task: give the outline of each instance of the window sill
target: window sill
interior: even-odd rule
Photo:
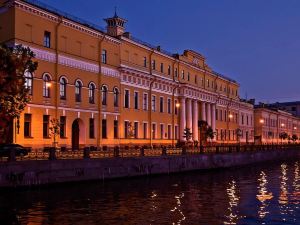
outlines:
[[[43,139],[51,139],[51,137],[43,137]]]
[[[33,137],[31,136],[24,136],[25,139],[33,139]]]
[[[68,139],[68,137],[60,137],[60,139]]]

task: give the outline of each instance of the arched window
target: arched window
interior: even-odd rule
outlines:
[[[80,80],[76,80],[75,85],[75,101],[77,102],[81,102],[81,98],[82,86],[82,82]]]
[[[50,98],[50,91],[51,83],[51,79],[49,74],[44,74],[43,79],[43,97]]]
[[[89,86],[89,103],[94,104],[95,102],[95,84],[94,83],[90,83]]]
[[[119,91],[117,87],[115,87],[113,91],[114,93],[114,107],[118,107],[119,105]]]
[[[25,79],[25,86],[28,90],[30,95],[32,95],[33,78],[32,74],[30,72],[26,71],[25,71],[24,75]]]
[[[107,86],[103,85],[101,89],[102,93],[102,105],[107,105],[107,94],[108,90]]]
[[[60,99],[66,99],[66,90],[67,82],[66,78],[62,77],[60,79]]]

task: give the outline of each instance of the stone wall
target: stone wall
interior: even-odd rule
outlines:
[[[193,155],[171,156],[149,157],[125,158],[84,159],[76,160],[62,160],[28,161],[6,162],[0,163],[0,187],[7,187],[26,186],[52,184],[56,183],[80,181],[95,180],[148,175],[155,174],[164,174],[188,171],[239,166],[261,162],[270,161],[292,159],[300,156],[300,151],[291,149],[289,150],[279,150],[265,151],[229,153]]]

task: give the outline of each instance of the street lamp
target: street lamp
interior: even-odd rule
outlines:
[[[260,119],[259,122],[260,124],[264,124],[264,119]]]

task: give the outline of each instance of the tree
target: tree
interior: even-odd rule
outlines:
[[[236,131],[237,139],[240,144],[240,139],[242,136],[242,130],[239,128],[237,128]]]
[[[192,137],[192,133],[190,129],[191,128],[185,128],[184,131],[183,137],[185,138],[188,143],[190,141]]]
[[[17,118],[17,124],[19,124],[20,115],[25,108],[27,104],[31,99],[29,93],[29,89],[25,85],[25,79],[24,75],[25,71],[32,73],[36,70],[38,65],[37,62],[33,62],[34,54],[30,49],[30,48],[19,45],[13,47],[9,47],[4,44],[0,44],[0,143],[13,143],[13,121]]]
[[[50,132],[50,136],[53,137],[53,141],[54,147],[58,147],[55,145],[57,145],[56,138],[60,133],[60,121],[58,119],[54,118],[53,117],[50,121],[50,129],[49,127]]]
[[[281,132],[279,135],[280,140],[281,138],[281,143],[283,139],[284,140],[288,138],[288,134],[286,132]]]
[[[216,132],[214,132],[211,126],[208,126],[206,130],[205,137],[206,135],[206,140],[209,139],[210,139],[211,142],[214,138],[216,134]]]
[[[200,144],[201,146],[205,144],[203,143],[205,143],[207,139],[206,132],[207,131],[208,125],[207,121],[201,120],[200,120],[198,124],[198,125],[200,128]]]
[[[295,134],[293,134],[291,138],[294,143],[298,140],[298,136]]]

